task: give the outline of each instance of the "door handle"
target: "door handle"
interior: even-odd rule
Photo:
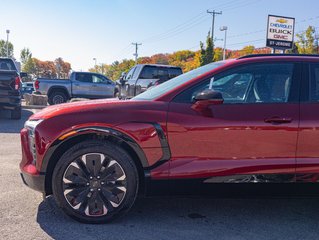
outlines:
[[[274,117],[270,117],[272,118],[267,118],[263,121],[265,121],[265,123],[278,124],[290,123],[292,122],[292,118],[288,118]]]
[[[79,86],[79,84],[74,84],[75,86]]]
[[[92,85],[93,87],[97,87],[97,85]]]

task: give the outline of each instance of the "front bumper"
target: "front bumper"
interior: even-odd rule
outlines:
[[[24,128],[24,129],[21,130],[21,135],[22,155],[22,159],[20,163],[21,176],[24,183],[29,187],[35,190],[40,192],[45,193],[45,173],[40,172],[36,167],[36,163],[33,161],[33,157],[29,147],[28,130]]]
[[[40,192],[45,193],[45,175],[40,175],[42,174],[36,175],[32,175],[25,172],[22,172],[20,173],[23,183],[32,189]]]

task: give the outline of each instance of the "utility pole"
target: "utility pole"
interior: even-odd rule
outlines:
[[[220,31],[224,31],[225,32],[224,41],[223,56],[223,60],[227,59],[226,58],[226,43],[227,33],[228,27],[226,26],[224,26],[220,28]]]
[[[135,56],[135,62],[137,65],[138,51],[138,46],[143,44],[141,43],[139,43],[135,42],[137,43],[132,43],[132,45],[135,45],[135,53],[132,55]]]
[[[222,13],[222,11],[218,12],[214,11],[216,10],[211,11],[207,10],[207,14],[208,13],[212,15],[212,24],[211,37],[213,42],[214,40],[214,27],[215,19],[215,15],[221,15]],[[213,44],[214,46],[214,41]]]

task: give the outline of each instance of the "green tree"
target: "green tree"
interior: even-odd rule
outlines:
[[[214,52],[213,41],[210,35],[210,32],[208,32],[208,35],[206,41],[206,64],[210,63],[214,61]]]
[[[286,53],[291,54],[299,54],[298,48],[296,44],[297,43],[293,43],[292,49],[290,49],[286,50]]]
[[[253,53],[255,49],[255,47],[251,45],[247,45],[249,46],[246,46],[242,49],[243,55],[248,55],[253,54]]]
[[[309,26],[304,32],[297,34],[296,35],[297,39],[296,43],[298,50],[299,53],[302,54],[315,54],[316,52],[315,35],[314,37],[315,32],[315,28],[313,26]]]
[[[32,58],[32,54],[29,48],[23,48],[20,53],[20,58],[23,65],[25,65],[27,61],[31,58]]]
[[[201,66],[205,65],[214,61],[214,51],[212,38],[210,36],[210,32],[208,32],[208,35],[206,41],[206,48],[205,50],[204,45],[201,41],[200,44],[200,53],[201,51],[200,64]]]
[[[204,45],[201,41],[200,44],[200,56],[199,63],[200,61],[200,66],[202,66],[206,65],[206,51],[204,47]]]
[[[221,61],[223,58],[223,49],[219,47],[218,47],[214,49],[214,61]]]
[[[26,62],[23,64],[22,69],[23,72],[26,72],[34,76],[35,76],[36,72],[36,66],[34,61],[33,58],[29,57],[31,58],[28,58]]]
[[[4,40],[0,40],[0,57],[7,57],[7,42]],[[10,42],[8,42],[9,57],[11,57],[12,58],[14,54],[13,53],[14,48],[12,43]]]

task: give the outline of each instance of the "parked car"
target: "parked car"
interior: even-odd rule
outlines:
[[[21,86],[21,77],[26,76],[26,73],[19,73],[15,64],[13,60],[9,58],[0,58],[0,110],[9,110],[11,113],[11,119],[21,119],[21,94],[20,90]]]
[[[121,99],[120,92],[121,94],[121,88],[124,88],[125,83],[125,79],[124,81],[126,74],[127,73],[123,72],[118,80],[115,81],[115,84],[114,97]]]
[[[23,97],[23,95],[26,94],[31,94],[35,91],[34,86],[34,82],[22,82],[21,91],[22,99]]]
[[[174,192],[178,191],[182,188],[195,189],[206,188],[215,183],[278,183],[319,182],[319,57],[303,55],[253,55],[230,60],[212,63],[179,76],[139,95],[128,101],[112,101],[100,100],[82,103],[63,104],[58,107],[52,106],[31,116],[21,133],[22,145],[22,160],[20,165],[23,181],[30,187],[47,195],[53,194],[57,203],[66,214],[81,222],[94,223],[108,222],[122,215],[131,208],[138,193],[149,194],[156,192],[159,186]]]
[[[68,79],[52,79],[38,78],[35,82],[35,90],[41,93],[48,96],[48,101],[50,105],[58,104],[66,102],[72,98],[86,98],[91,99],[110,98],[114,96],[115,83],[103,75],[97,73],[87,72],[73,72]]]
[[[177,76],[182,74],[182,68],[178,67],[166,65],[152,64],[139,64],[130,69],[127,74],[126,74],[121,78],[117,82],[117,88],[116,95],[121,99],[129,99],[145,91],[151,87],[156,86],[173,78]]]

